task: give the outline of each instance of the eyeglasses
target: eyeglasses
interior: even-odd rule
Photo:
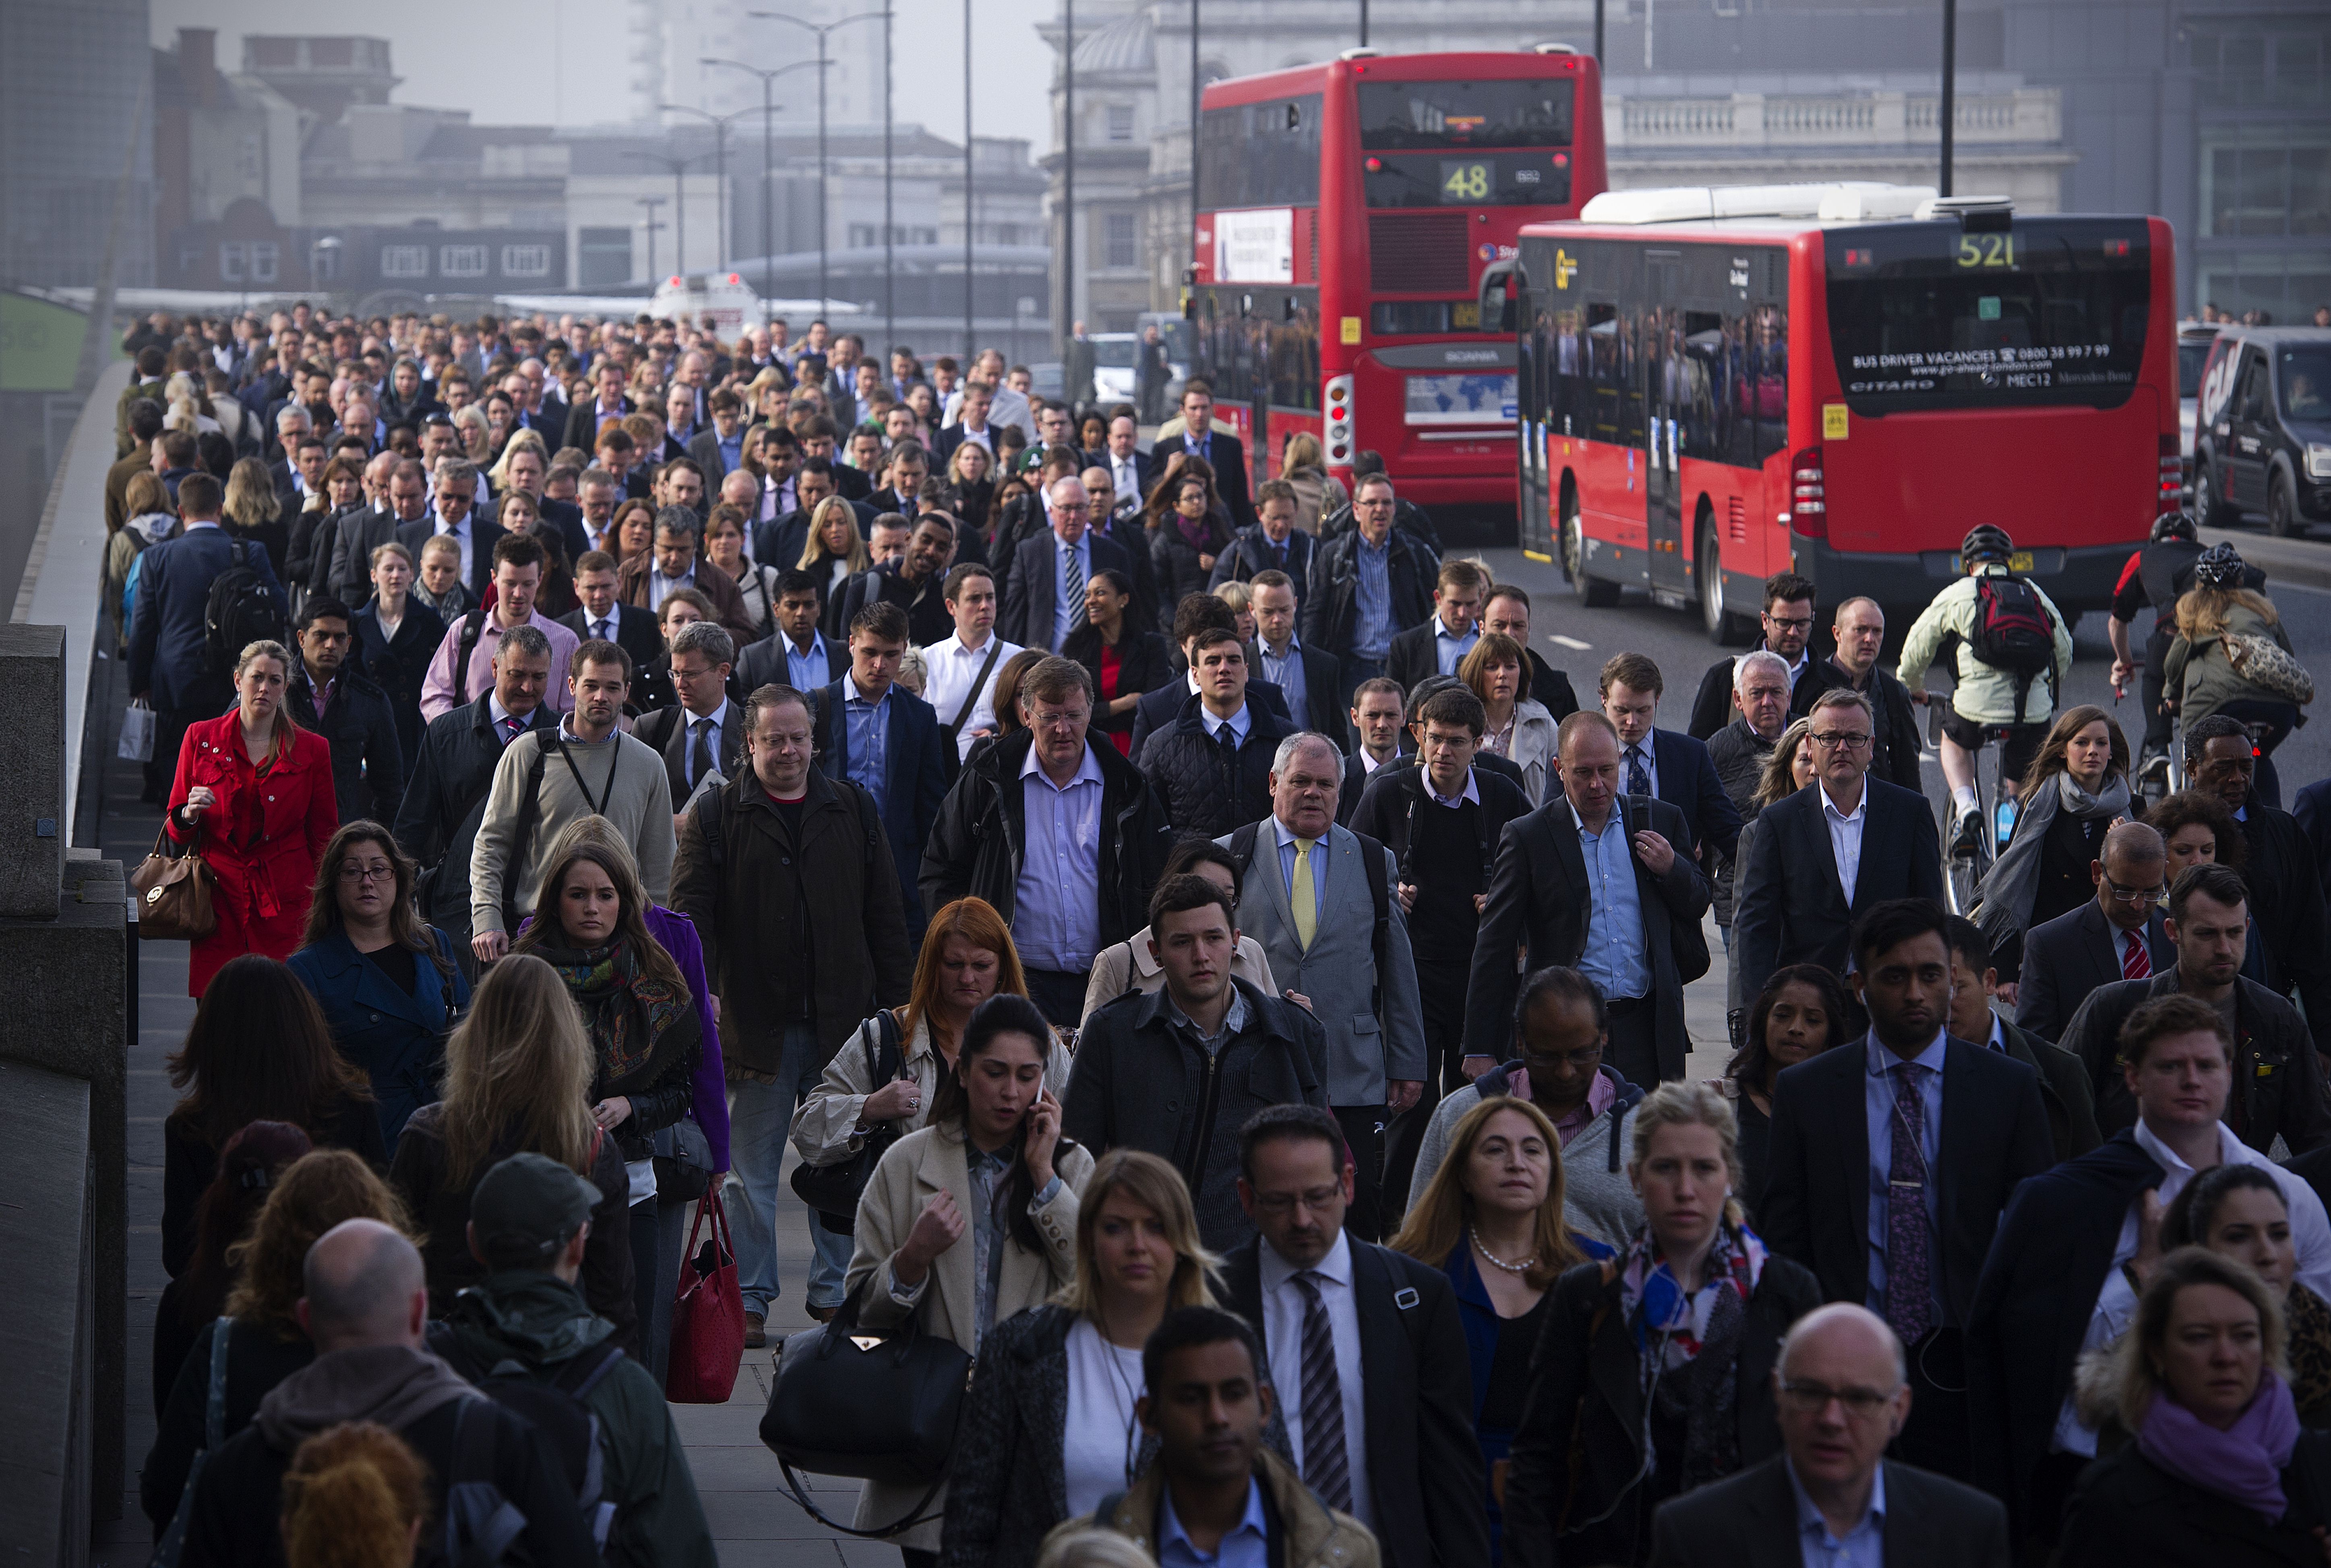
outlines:
[[[2115,901],[2131,904],[2147,904],[2158,901],[2168,897],[2169,889],[2166,885],[2144,888],[2126,887],[2107,877],[2102,879]]]
[[[1803,631],[1810,628],[1813,622],[1812,617],[1794,618],[1784,618],[1767,613],[1765,620],[1774,627],[1786,631]]]
[[[352,861],[344,861],[339,868],[338,877],[343,882],[357,883],[371,880],[393,881],[395,878],[394,867],[385,863],[362,864]]]
[[[1849,751],[1858,750],[1872,742],[1871,735],[1865,732],[1811,732],[1805,738],[1825,749]]]
[[[1324,1211],[1342,1197],[1341,1186],[1327,1186],[1299,1193],[1268,1193],[1256,1194],[1255,1204],[1260,1210],[1276,1216],[1289,1214],[1299,1204],[1308,1211],[1315,1212]]]
[[[1826,1410],[1832,1400],[1841,1403],[1850,1417],[1860,1421],[1872,1419],[1893,1401],[1899,1389],[1880,1391],[1866,1388],[1835,1389],[1815,1382],[1794,1380],[1782,1383],[1780,1392],[1784,1402],[1798,1413],[1813,1416]]]

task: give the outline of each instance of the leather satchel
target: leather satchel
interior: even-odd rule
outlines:
[[[813,1212],[821,1227],[831,1233],[852,1235],[859,1202],[883,1155],[900,1136],[894,1123],[886,1121],[868,1130],[857,1153],[827,1165],[797,1164],[789,1180],[796,1196]],[[902,1065],[899,1029],[890,1009],[879,1009],[874,1019],[880,1042],[879,1055],[874,1040],[861,1028],[861,1038],[867,1060],[868,1080],[877,1090],[899,1076]]]
[[[2315,684],[2307,670],[2270,636],[2226,633],[2221,638],[2230,663],[2241,678],[2275,698],[2304,708],[2315,698]]]
[[[213,901],[214,873],[199,851],[200,837],[182,855],[170,855],[166,828],[158,832],[155,848],[135,870],[129,879],[138,899],[138,931],[141,939],[200,941],[214,935],[218,926]]]

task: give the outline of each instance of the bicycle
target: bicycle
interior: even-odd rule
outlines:
[[[1971,917],[1979,900],[1979,889],[2000,851],[2012,837],[2018,804],[2003,789],[1999,769],[2014,727],[2004,725],[1983,726],[1984,745],[1973,755],[1978,813],[1990,831],[1976,834],[1970,849],[1961,850],[1951,830],[1955,814],[1946,801],[1941,824],[1946,904],[1951,914]],[[1928,743],[1939,749],[1944,737],[1943,720],[1950,709],[1947,693],[1937,695],[1922,691],[1911,694],[1914,701],[1927,708]]]

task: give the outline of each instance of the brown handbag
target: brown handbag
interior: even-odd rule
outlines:
[[[213,901],[214,873],[199,851],[199,840],[182,855],[169,855],[166,828],[158,832],[155,848],[129,877],[137,896],[138,936],[143,939],[199,941],[213,936],[218,926]]]

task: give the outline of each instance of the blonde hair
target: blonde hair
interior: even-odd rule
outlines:
[[[1235,612],[1247,612],[1251,610],[1251,589],[1246,582],[1233,579],[1226,581],[1213,590],[1213,596],[1228,605]]]
[[[1101,1308],[1095,1260],[1095,1238],[1106,1199],[1119,1193],[1158,1216],[1175,1259],[1169,1285],[1168,1308],[1217,1306],[1212,1285],[1218,1280],[1221,1259],[1204,1247],[1186,1184],[1175,1166],[1154,1154],[1121,1147],[1109,1151],[1097,1163],[1080,1193],[1076,1238],[1076,1271],[1073,1279],[1053,1297],[1055,1303],[1099,1325]]]
[[[565,982],[548,963],[530,954],[512,953],[491,965],[474,993],[471,1012],[447,1041],[442,1091],[442,1127],[448,1179],[459,1186],[481,1169],[499,1139],[515,1131],[514,1151],[540,1153],[587,1175],[593,1156],[595,1125],[586,1096],[597,1062],[580,1012]]]
[[[1465,1167],[1491,1118],[1509,1112],[1523,1117],[1546,1145],[1549,1166],[1548,1193],[1538,1212],[1533,1242],[1534,1263],[1524,1277],[1533,1289],[1548,1289],[1564,1269],[1587,1260],[1565,1222],[1565,1187],[1559,1135],[1550,1119],[1532,1102],[1509,1095],[1484,1098],[1460,1118],[1451,1131],[1447,1151],[1419,1201],[1412,1205],[1401,1231],[1386,1245],[1438,1269],[1464,1241],[1475,1212],[1475,1200],[1463,1185]]]
[[[1280,478],[1288,479],[1304,469],[1318,470],[1324,468],[1322,447],[1318,438],[1308,431],[1299,431],[1289,437],[1283,451]]]
[[[2196,1245],[2175,1249],[2163,1258],[2139,1301],[2136,1320],[2109,1353],[2117,1416],[2129,1432],[2139,1430],[2155,1399],[2165,1391],[2155,1359],[2164,1339],[2177,1295],[2194,1286],[2215,1285],[2244,1297],[2259,1314],[2263,1369],[2287,1378],[2287,1332],[2282,1305],[2254,1270],[2241,1261]]]
[[[802,556],[796,564],[797,569],[808,571],[835,557],[823,546],[823,529],[829,518],[838,515],[848,522],[849,540],[846,559],[852,573],[871,570],[871,558],[860,529],[855,510],[845,498],[836,494],[820,502],[813,514]]]
[[[2197,586],[2187,591],[2176,603],[2174,616],[2177,633],[2192,641],[2219,636],[2228,629],[2233,608],[2240,607],[2254,614],[2269,626],[2279,624],[2279,614],[2274,605],[2260,593],[2246,587],[2229,589]]]
[[[256,659],[271,658],[281,663],[286,683],[286,699],[278,703],[271,732],[268,765],[271,765],[291,752],[300,729],[289,699],[289,682],[299,666],[283,645],[271,640],[258,640],[245,645],[238,656],[232,670],[238,688],[241,677]]]
[[[1155,1568],[1154,1560],[1131,1539],[1098,1520],[1091,1527],[1054,1534],[1046,1540],[1036,1560],[1035,1568]]]
[[[1724,1220],[1735,1229],[1746,1222],[1736,1193],[1746,1184],[1739,1155],[1737,1121],[1728,1100],[1718,1089],[1705,1081],[1668,1081],[1649,1092],[1632,1115],[1632,1145],[1627,1166],[1631,1181],[1638,1176],[1650,1151],[1651,1141],[1659,1131],[1670,1126],[1706,1126],[1717,1133],[1732,1193],[1726,1200]]]
[[[1769,805],[1797,792],[1793,774],[1793,762],[1811,731],[1811,718],[1797,718],[1788,726],[1767,758],[1759,780],[1755,798],[1760,806]]]
[[[414,1531],[429,1515],[428,1468],[395,1431],[374,1422],[342,1422],[300,1441],[281,1480],[281,1535],[290,1568],[407,1568],[414,1559]]]
[[[245,457],[233,463],[226,482],[222,510],[226,521],[245,529],[258,528],[276,519],[280,508],[267,465],[256,457]]]

